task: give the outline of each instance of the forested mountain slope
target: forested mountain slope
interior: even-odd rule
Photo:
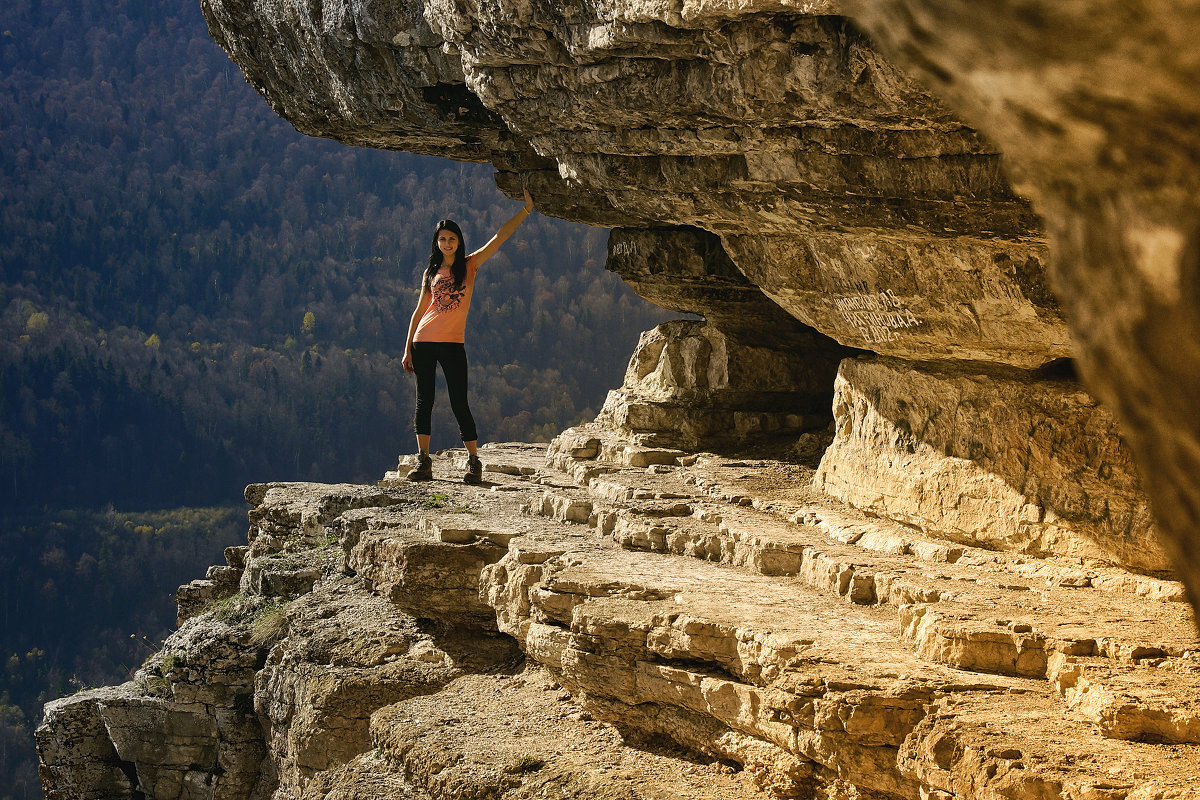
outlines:
[[[349,147],[300,135],[273,114],[209,37],[197,6],[162,1],[16,0],[0,5],[0,519],[0,797],[39,798],[31,735],[42,701],[81,686],[121,681],[174,622],[173,587],[197,574],[245,531],[240,491],[247,482],[271,479],[371,481],[411,446],[412,385],[398,362],[433,224],[447,215],[462,223],[470,246],[478,246],[520,206],[497,192],[489,167]],[[469,342],[475,412],[486,439],[543,439],[595,412],[608,388],[617,385],[638,333],[664,317],[603,269],[606,232],[534,215],[490,262],[474,301]],[[445,396],[435,412],[435,447],[457,443]],[[148,512],[187,504],[223,507]]]
[[[0,505],[25,508],[47,505],[160,505],[226,502],[247,482],[261,477],[368,480],[409,449],[410,383],[398,364],[419,273],[434,222],[449,215],[463,223],[469,246],[478,246],[518,207],[496,191],[489,167],[353,148],[301,136],[270,112],[207,35],[199,11],[187,4],[85,0],[17,0],[0,13],[0,198]],[[616,384],[638,332],[663,317],[602,269],[605,233],[535,216],[490,264],[473,309],[470,347],[477,412],[486,439],[541,439],[594,412],[606,389]],[[454,444],[452,421],[445,414],[435,443]]]

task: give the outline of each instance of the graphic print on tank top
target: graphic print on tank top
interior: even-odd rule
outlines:
[[[439,276],[432,285],[432,303],[435,311],[440,313],[454,311],[459,307],[466,293],[466,286],[465,281],[461,288],[455,289],[453,277],[446,278]]]

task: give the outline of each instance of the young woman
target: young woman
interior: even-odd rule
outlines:
[[[523,208],[500,227],[499,231],[480,249],[466,256],[461,228],[452,220],[441,220],[435,227],[429,263],[424,275],[418,303],[410,322],[403,361],[405,370],[416,375],[416,406],[414,426],[419,453],[418,464],[407,476],[409,480],[432,480],[432,462],[429,452],[436,365],[440,364],[446,381],[451,406],[459,426],[461,436],[469,455],[464,482],[479,483],[482,479],[482,464],[477,453],[477,431],[467,400],[467,362],[464,341],[465,327],[478,269],[512,234],[533,209],[533,199],[526,188]]]

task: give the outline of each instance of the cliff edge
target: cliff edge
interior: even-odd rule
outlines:
[[[1200,9],[1189,3],[968,3],[956,0],[530,3],[513,0],[201,0],[210,30],[272,107],[303,132],[355,144],[492,163],[511,196],[528,184],[543,213],[611,228],[607,264],[656,304],[701,315],[647,331],[595,422],[563,432],[548,448],[492,446],[487,485],[374,486],[254,485],[249,542],[180,593],[180,629],[132,683],[52,702],[38,737],[47,797],[325,798],[374,797],[1052,798],[1123,800],[1200,797],[1197,639],[1193,611],[1200,596],[1200,390],[1199,200],[1200,196]]]
[[[612,228],[608,262],[645,296],[665,306],[699,313],[727,340],[809,364],[811,369],[775,397],[725,395],[723,405],[753,413],[830,407],[834,370],[849,348],[889,357],[907,413],[891,415],[897,427],[940,415],[941,423],[904,431],[914,442],[971,462],[1040,509],[1048,506],[1040,482],[1018,480],[1046,458],[1034,429],[1016,433],[1008,445],[944,420],[954,407],[917,407],[949,369],[985,387],[997,370],[1014,380],[1037,380],[1037,370],[1070,359],[1114,416],[1136,460],[1163,535],[1152,534],[1145,509],[1103,510],[1091,494],[1066,499],[1067,514],[1114,530],[1120,542],[1094,542],[1131,567],[1156,573],[1173,568],[1186,585],[1199,588],[1200,430],[1200,303],[1192,290],[1200,182],[1200,66],[1191,56],[1200,16],[1193,3],[1070,5],[1038,0],[982,8],[962,0],[696,2],[564,4],[464,0],[334,1],[202,0],[211,32],[275,110],[303,132],[363,145],[493,163],[499,185],[515,197],[526,182],[544,213]],[[909,483],[929,499],[927,515],[834,479],[825,488],[848,502],[958,536],[945,519],[958,494],[934,473]],[[838,379],[851,392],[868,397],[875,387],[850,383],[875,371],[850,369]],[[1103,481],[1112,466],[1101,456],[1086,465]],[[1105,434],[1086,448],[1110,452]]]
[[[575,798],[757,800],[776,798],[1129,800],[1200,797],[1200,641],[1181,585],[1074,558],[1023,556],[941,540],[837,502],[813,488],[812,434],[773,454],[764,446],[751,458],[631,444],[600,425],[565,432],[550,446],[490,445],[483,452],[488,469],[481,487],[461,484],[462,452],[439,454],[433,482],[412,485],[392,473],[378,487],[302,484],[251,485],[249,545],[229,548],[227,562],[179,590],[181,627],[126,685],[82,692],[50,703],[37,737],[47,798],[251,798],[294,799]]]

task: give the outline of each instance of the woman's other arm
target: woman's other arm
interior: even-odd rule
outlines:
[[[403,358],[403,368],[410,373],[414,372],[412,360],[412,345],[417,326],[427,310],[431,302],[431,295],[429,289],[423,282],[417,306],[412,315],[409,326]]]
[[[525,202],[521,210],[501,226],[497,233],[482,247],[469,255],[468,260],[473,269],[477,269],[485,261],[514,233],[521,223],[533,210],[533,200],[527,188],[523,190]]]

